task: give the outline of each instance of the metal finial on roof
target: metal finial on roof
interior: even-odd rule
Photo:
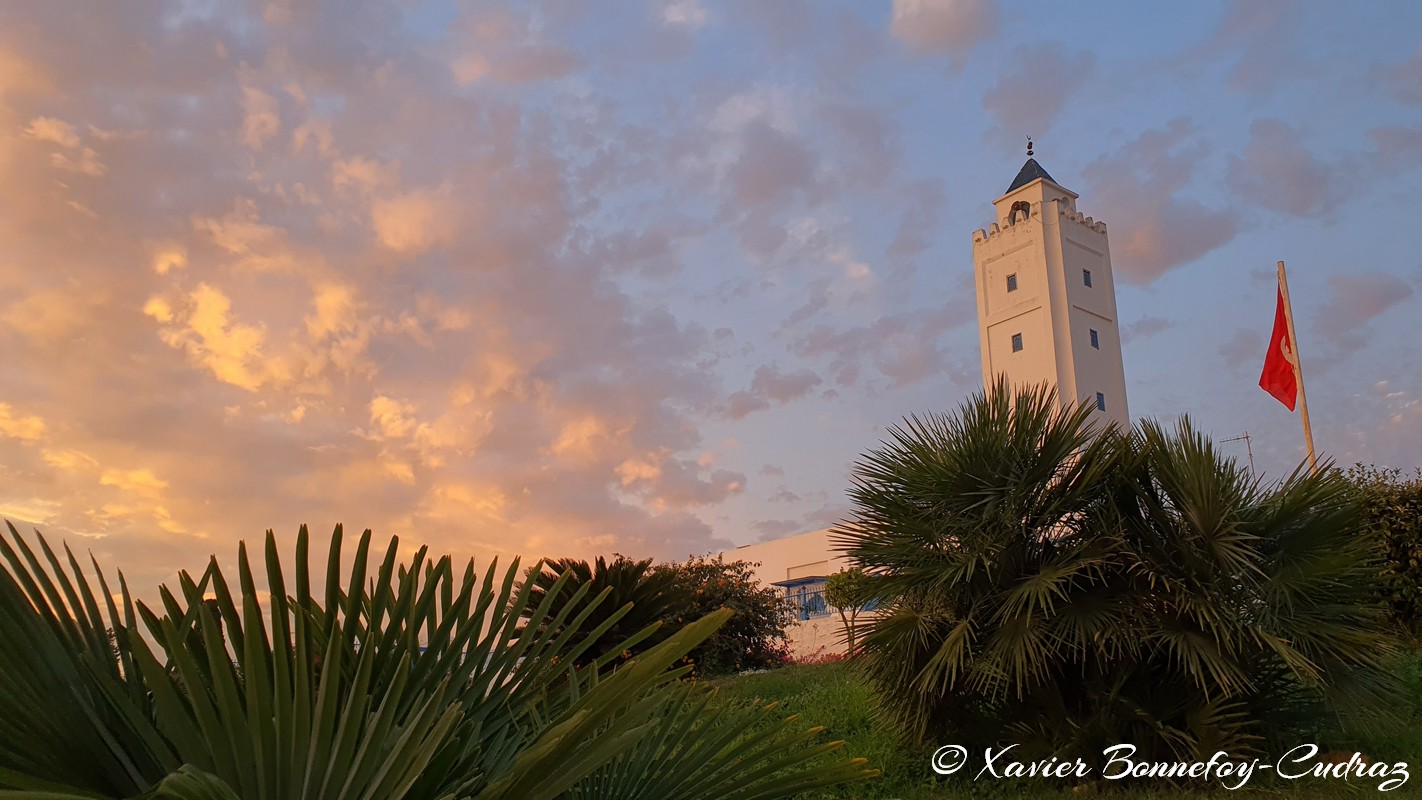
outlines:
[[[1027,156],[1031,157],[1034,155],[1033,148],[1033,141],[1031,136],[1027,136]]]

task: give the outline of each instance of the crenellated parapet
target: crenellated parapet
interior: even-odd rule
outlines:
[[[1104,221],[1096,221],[1090,216],[1085,215],[1078,211],[1074,211],[1065,207],[1060,207],[1060,215],[1065,219],[1078,223],[1099,233],[1105,234],[1107,231]]]
[[[992,223],[985,229],[979,229],[973,233],[974,244],[982,244],[1000,236],[1011,236],[1026,231],[1032,222],[1040,222],[1040,208],[1033,206],[1029,217],[1018,219],[1012,223],[1003,226],[996,222]]]
[[[1001,225],[996,222],[990,224],[987,228],[974,231],[972,239],[975,244],[984,244],[1001,235],[1011,235],[1024,230],[1033,222],[1040,222],[1042,203],[1031,204],[1030,215],[1007,225]],[[1074,209],[1071,205],[1056,203],[1058,214],[1061,219],[1075,223],[1101,234],[1107,234],[1107,229],[1105,223]]]

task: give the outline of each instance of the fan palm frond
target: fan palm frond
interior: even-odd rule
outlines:
[[[294,571],[283,568],[274,535],[268,531],[261,563],[240,546],[234,582],[214,558],[198,577],[180,572],[176,591],[162,587],[156,609],[133,599],[120,575],[118,600],[95,564],[100,592],[95,592],[71,553],[62,561],[41,535],[37,552],[11,527],[9,541],[0,540],[0,668],[8,678],[0,690],[0,789],[0,798],[170,798],[178,800],[473,798],[477,800],[556,799],[664,724],[683,669],[673,666],[728,618],[724,610],[695,621],[611,671],[605,659],[583,656],[625,613],[625,607],[590,623],[606,591],[592,599],[583,585],[562,605],[556,602],[569,579],[558,578],[539,596],[517,566],[456,569],[450,557],[431,559],[422,547],[406,564],[397,563],[398,540],[375,552],[367,530],[346,560],[339,526],[332,536],[322,573],[312,562],[306,528],[297,535]],[[753,763],[779,764],[803,739],[757,752]],[[655,628],[630,633],[622,645],[633,648]]]
[[[837,545],[878,580],[884,613],[864,624],[862,665],[878,689],[883,715],[911,736],[996,741],[1031,718],[1045,751],[1099,754],[1101,744],[1126,740],[1176,757],[1226,741],[1240,751],[1303,729],[1324,707],[1377,716],[1397,694],[1387,667],[1393,642],[1371,593],[1371,553],[1350,488],[1335,471],[1299,472],[1265,487],[1232,459],[1224,458],[1187,418],[1170,428],[1146,420],[1130,432],[1091,425],[1089,405],[1063,409],[1045,386],[1011,391],[1003,383],[968,400],[955,414],[910,418],[855,467],[852,517],[834,531]]]

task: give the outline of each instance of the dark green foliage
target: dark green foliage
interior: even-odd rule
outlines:
[[[845,783],[844,774],[865,762],[823,763],[822,755],[833,752],[841,743],[812,744],[824,728],[801,729],[795,716],[787,718],[771,704],[738,702],[715,703],[715,695],[688,687],[669,696],[664,713],[658,718],[651,733],[617,759],[601,768],[569,793],[567,800],[614,798],[618,800],[720,800],[756,796],[752,793],[765,777],[783,771],[792,771],[777,790],[800,792]],[[650,775],[643,766],[649,762],[659,765]]]
[[[857,648],[857,618],[866,605],[875,600],[876,580],[859,566],[827,576],[824,593],[827,604],[836,608],[844,627],[844,634],[848,652],[852,654]]]
[[[39,536],[37,551],[11,527],[0,543],[0,800],[67,800],[147,797],[174,800],[426,799],[551,800],[577,790],[583,798],[611,797],[581,784],[615,760],[621,775],[647,779],[659,770],[658,753],[639,746],[648,734],[678,726],[691,689],[677,683],[690,669],[673,666],[731,615],[719,610],[693,622],[614,671],[595,661],[576,666],[618,618],[610,616],[589,632],[583,625],[597,608],[584,602],[587,586],[557,610],[558,582],[531,611],[533,585],[518,583],[519,566],[476,572],[472,562],[457,571],[452,558],[430,559],[422,548],[405,564],[397,564],[398,541],[379,554],[366,531],[343,570],[341,529],[333,535],[324,570],[311,568],[306,528],[298,534],[294,571],[282,568],[274,535],[268,532],[263,560],[254,564],[240,545],[234,583],[214,559],[198,578],[180,572],[177,592],[162,586],[156,610],[133,600],[121,576],[115,594],[96,563],[98,586],[92,586],[67,548],[58,554]],[[822,749],[793,734],[756,752],[743,768],[770,767],[738,797],[783,797],[826,774],[786,766],[798,748]],[[838,760],[828,778],[835,784],[873,774],[857,761]]]
[[[688,592],[677,584],[675,573],[654,569],[652,559],[636,561],[617,554],[611,562],[599,556],[594,563],[568,558],[544,561],[539,567],[531,568],[525,580],[531,579],[530,604],[524,611],[531,612],[557,586],[552,608],[561,609],[576,603],[572,610],[575,615],[585,606],[593,606],[581,626],[572,632],[571,642],[586,646],[579,665],[608,656],[625,659],[666,638],[681,628],[684,621],[670,623],[666,619],[666,610],[688,608]],[[624,644],[632,635],[660,622],[658,629],[639,646],[628,648]],[[594,640],[588,642],[591,633],[615,616],[610,626]]]
[[[145,794],[142,798],[154,800],[241,800],[228,784],[217,777],[185,765],[163,779],[152,792]]]
[[[1295,473],[1277,485],[1262,486],[1184,421],[1171,431],[1147,421],[1131,432],[1091,429],[1088,406],[1064,413],[1046,388],[1010,394],[1003,385],[969,400],[957,415],[910,419],[856,466],[853,517],[836,532],[840,547],[879,578],[885,613],[867,623],[862,648],[886,718],[915,740],[1022,744],[1022,752],[1096,758],[1109,743],[1132,742],[1147,756],[1190,757],[1222,749],[1241,754],[1310,729],[1327,710],[1367,718],[1395,699],[1396,681],[1385,669],[1394,646],[1374,600],[1370,541],[1357,535],[1359,512],[1348,484],[1333,472]]]
[[[1405,478],[1401,470],[1391,470],[1357,465],[1345,472],[1345,477],[1355,488],[1362,511],[1362,527],[1377,543],[1380,550],[1380,579],[1379,592],[1393,620],[1414,638],[1422,638],[1422,469]]]
[[[906,798],[941,798],[940,793],[930,790],[934,782],[929,762],[934,747],[905,747],[893,730],[887,729],[875,717],[874,691],[848,661],[810,666],[794,665],[759,673],[722,678],[714,681],[719,696],[743,701],[772,702],[784,713],[797,715],[808,724],[824,726],[827,737],[846,740],[851,751],[864,754],[881,772],[880,780],[807,792],[802,798],[828,798],[894,800]],[[914,787],[923,787],[923,792],[913,791]]]
[[[664,617],[669,624],[678,625],[724,607],[732,612],[726,624],[689,654],[685,663],[692,665],[698,675],[711,676],[779,666],[788,662],[789,654],[785,631],[788,605],[774,587],[761,587],[753,577],[754,564],[704,556],[656,567],[660,572],[674,576],[675,582],[687,591],[687,604],[682,608],[666,608]]]
[[[753,564],[704,556],[691,558],[684,562],[653,565],[651,560],[635,561],[619,555],[609,562],[599,557],[593,564],[572,558],[547,561],[540,572],[530,572],[533,598],[542,599],[557,578],[567,574],[561,590],[554,595],[553,609],[568,605],[575,590],[586,589],[582,603],[607,594],[583,625],[585,629],[601,623],[613,611],[624,614],[599,640],[589,645],[585,657],[617,658],[624,654],[623,639],[660,620],[662,628],[639,647],[653,643],[683,625],[717,609],[728,608],[733,614],[724,626],[689,654],[684,662],[698,675],[721,675],[744,670],[768,668],[786,663],[788,652],[785,638],[786,604],[775,588],[760,586],[753,578]],[[586,630],[572,632],[575,642],[587,638]]]

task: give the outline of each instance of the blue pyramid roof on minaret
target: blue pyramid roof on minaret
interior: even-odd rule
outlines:
[[[1040,178],[1056,183],[1054,179],[1048,174],[1034,158],[1029,157],[1009,187],[1006,193],[1010,193]]]

